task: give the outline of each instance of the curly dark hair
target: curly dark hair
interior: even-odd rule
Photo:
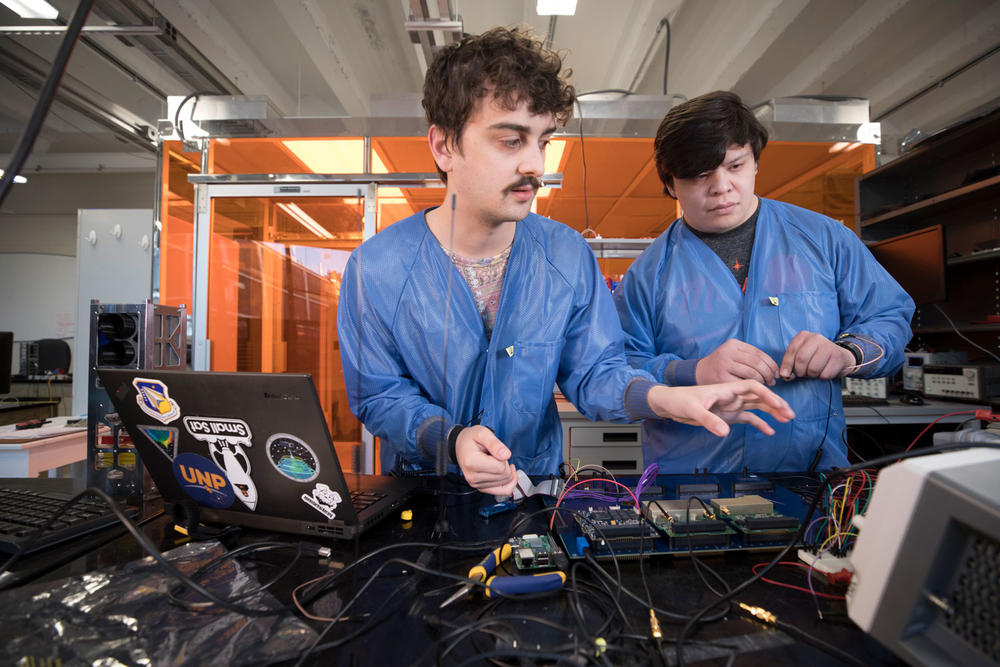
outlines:
[[[734,144],[739,146],[750,145],[756,162],[768,139],[768,133],[749,108],[736,94],[726,91],[715,91],[691,99],[671,109],[659,125],[654,143],[654,159],[665,194],[672,196],[669,191],[674,178],[692,178],[703,172],[714,170],[724,161],[728,148]]]
[[[489,94],[505,109],[513,110],[524,100],[532,114],[552,112],[561,126],[570,119],[576,96],[574,87],[566,82],[573,70],[562,70],[562,58],[559,53],[545,48],[542,42],[520,29],[497,27],[479,35],[469,36],[441,50],[430,64],[425,78],[422,103],[428,123],[441,127],[447,140],[452,140],[460,148],[461,135],[478,101]],[[438,168],[439,173],[445,182],[448,176]]]

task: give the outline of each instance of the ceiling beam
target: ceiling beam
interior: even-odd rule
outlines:
[[[809,94],[821,94],[828,90],[825,82],[833,80],[832,71],[837,64],[849,59],[866,39],[884,23],[890,20],[908,4],[910,0],[868,0],[836,26],[830,26],[833,30],[828,32],[820,43],[810,45],[807,55],[770,87],[759,101],[786,96]],[[854,91],[833,91],[838,94],[859,94]]]
[[[177,74],[190,85],[193,90],[237,95],[241,93],[239,87],[217,67],[215,61],[207,57],[187,39],[185,35],[177,31],[154,7],[144,0],[101,0],[94,11],[102,18],[120,24],[156,25],[162,32],[157,35],[139,35],[119,38],[158,61],[165,68]]]
[[[158,10],[187,41],[230,80],[239,83],[240,94],[266,95],[272,104],[283,114],[291,114],[296,108],[295,100],[259,57],[256,50],[244,40],[239,31],[217,10],[210,4],[196,0],[176,0],[172,3],[158,5]]]
[[[317,0],[304,0],[294,3],[277,1],[275,5],[300,42],[307,56],[335,96],[347,114],[354,117],[367,117],[370,113],[370,100],[364,84],[353,69],[352,62],[363,62],[363,58],[358,58],[358,54],[344,47],[342,40],[337,39],[336,32]],[[342,21],[353,21],[355,14],[340,9],[338,15]]]
[[[156,132],[144,119],[108,99],[92,88],[68,74],[64,74],[55,99],[58,103],[81,114],[125,140],[146,150],[155,150]],[[12,40],[0,40],[0,73],[13,81],[30,86],[40,91],[48,75],[50,63],[22,45]]]
[[[776,3],[760,6],[760,16],[763,20],[745,32],[746,39],[741,39],[741,48],[736,52],[728,63],[720,59],[719,65],[708,90],[732,90],[751,68],[782,36],[792,23],[808,5],[810,0],[783,0]],[[751,105],[764,101],[762,97],[744,101]]]

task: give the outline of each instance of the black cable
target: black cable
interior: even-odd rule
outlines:
[[[654,611],[658,614],[679,621],[688,621],[692,616],[663,609],[658,607],[654,607]],[[645,604],[641,597],[624,586],[619,583],[617,590],[641,604]],[[589,552],[585,556],[595,567],[595,571],[601,574],[613,582],[611,575],[604,571],[594,557]],[[718,621],[726,616],[727,612],[725,609],[715,614],[704,616],[699,622],[708,623]]]
[[[242,546],[222,554],[202,566],[189,576],[193,580],[197,580],[209,574],[227,562],[247,554],[294,548],[296,552],[295,556],[286,563],[285,567],[269,581],[228,599],[232,602],[244,599],[266,591],[290,573],[293,568],[297,565],[303,554],[305,545],[301,542],[294,543],[278,542],[262,542]],[[207,608],[214,603],[208,602],[192,602],[181,600],[178,596],[180,586],[175,586],[167,592],[169,602],[186,609],[195,611]]]
[[[828,383],[829,392],[828,399],[828,409],[827,413],[821,441],[817,447],[816,452],[807,470],[808,473],[812,474],[821,460],[823,452],[823,445],[826,439],[832,410],[833,382],[831,379]]]
[[[600,89],[576,93],[577,100],[581,97],[600,94],[620,94],[623,96],[627,96],[635,94],[633,91],[622,89],[613,88],[611,89]]]
[[[585,226],[584,231],[591,230],[589,223],[589,213],[587,191],[587,171],[583,127],[584,118],[581,104],[577,96],[576,102],[579,112],[579,133],[581,152],[582,175],[583,199],[585,214]]]
[[[303,606],[310,603],[317,597],[322,594],[339,579],[348,573],[359,567],[371,558],[396,549],[411,548],[431,548],[462,551],[475,551],[487,548],[494,542],[484,542],[444,544],[436,542],[407,542],[387,545],[362,556],[343,568],[316,582],[299,596],[299,601]],[[463,578],[463,582],[468,580]]]
[[[463,584],[469,582],[468,577],[432,569],[418,563],[409,561],[399,558],[392,558],[381,565],[368,578],[352,598],[342,606],[337,616],[330,620],[311,645],[301,653],[299,660],[295,663],[297,667],[303,664],[306,659],[315,651],[323,650],[329,646],[321,643],[323,639],[330,630],[338,624],[348,610],[360,599],[363,594],[381,574],[384,569],[390,565],[397,563],[406,567],[425,573],[452,580]],[[425,545],[431,549],[436,549],[445,546],[435,543]],[[348,569],[345,568],[336,574],[341,575]],[[386,550],[390,547],[386,547],[378,551]],[[400,545],[389,545],[394,548]]]
[[[13,184],[14,179],[19,173],[32,149],[54,99],[81,31],[96,0],[80,0],[75,12],[67,28],[64,36],[39,95],[36,105],[20,139],[12,154],[7,168],[0,179],[0,206],[1,208]]]
[[[853,454],[855,458],[859,461],[863,461],[866,459],[858,453],[851,445],[848,439],[847,434],[848,428],[845,428],[841,434],[841,438],[843,443],[850,454]]]
[[[870,440],[877,448],[881,456],[887,455],[886,451],[879,441],[869,433],[863,429],[856,427],[847,426],[843,433],[843,439],[846,445],[849,447],[847,435],[849,431],[860,433]],[[855,452],[855,455],[862,461],[866,459]]]
[[[185,96],[176,108],[174,116],[174,127],[182,143],[187,140],[183,132],[182,122],[180,120],[180,114],[182,109],[188,101],[195,99],[194,105],[197,106],[197,100],[200,96],[213,94],[213,91],[196,91]],[[195,107],[193,105],[191,116],[193,118]]]
[[[271,610],[267,609],[254,609],[241,607],[217,596],[207,589],[178,570],[173,564],[169,562],[149,539],[122,510],[119,504],[98,488],[87,488],[66,501],[34,535],[22,548],[27,549],[36,538],[51,527],[52,523],[70,507],[85,496],[94,496],[104,501],[128,531],[151,557],[170,575],[181,582],[184,586],[221,607],[238,614],[249,616],[273,616],[288,613],[284,608]],[[10,567],[21,555],[23,550],[12,555],[0,570],[0,572]]]
[[[660,24],[666,27],[665,55],[663,81],[663,95],[667,95],[668,85],[667,86],[668,78],[671,43],[671,28],[669,20],[666,16],[661,20]]]
[[[720,601],[729,600],[741,593],[763,577],[797,545],[810,521],[823,493],[823,487],[830,485],[833,480],[865,468],[894,463],[901,460],[931,454],[974,448],[1000,449],[1000,445],[991,443],[957,443],[930,447],[897,454],[889,455],[830,472],[817,490],[796,533],[785,547],[768,563],[760,571],[731,590]],[[704,607],[691,617],[684,627],[676,642],[676,660],[678,667],[684,667],[683,645],[696,624],[718,604],[714,603]]]
[[[352,633],[325,644],[320,647],[324,651],[335,649],[354,640],[372,630],[379,624],[383,622],[393,613],[394,609],[392,608],[385,612],[390,603],[395,602],[397,598],[401,600],[414,592],[419,580],[415,578],[410,578],[390,595],[385,598],[380,606],[372,612],[363,625]],[[430,561],[433,553],[432,549],[426,549],[418,558],[416,563],[421,566],[426,567]]]
[[[811,645],[823,651],[831,656],[839,659],[846,664],[856,665],[859,667],[867,667],[865,663],[846,652],[827,642],[790,624],[776,619],[774,625],[779,629],[798,640]]]

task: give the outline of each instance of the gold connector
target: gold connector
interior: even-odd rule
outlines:
[[[758,619],[770,624],[776,624],[776,616],[772,613],[760,607],[756,607],[750,606],[740,601],[739,606],[746,611]]]
[[[655,639],[662,639],[662,634],[658,620],[653,609],[649,609],[650,618],[651,632],[651,636]]]

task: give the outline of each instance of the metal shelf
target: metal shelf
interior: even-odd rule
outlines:
[[[990,196],[990,190],[1000,184],[1000,176],[995,176],[972,184],[958,188],[913,204],[901,207],[887,213],[870,218],[861,220],[861,226],[865,227],[884,222],[901,219],[923,212],[928,213],[936,207],[947,203],[953,200],[978,193],[982,196]]]
[[[628,238],[585,238],[587,243],[598,258],[637,258],[655,239],[653,238],[632,239]]]

